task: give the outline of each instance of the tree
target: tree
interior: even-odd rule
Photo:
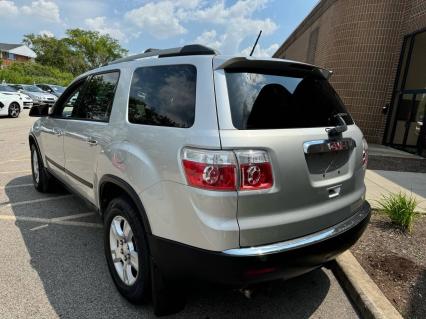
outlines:
[[[75,75],[84,72],[87,68],[84,62],[84,58],[79,54],[73,51],[72,49],[64,39],[58,39],[44,35],[39,35],[29,34],[24,36],[23,42],[33,49],[37,55],[36,62],[47,66],[51,66]]]
[[[66,37],[59,39],[50,36],[29,34],[24,36],[24,42],[36,52],[37,56],[36,61],[42,65],[51,66],[72,74],[77,75],[123,56],[128,51],[121,47],[117,40],[113,39],[108,35],[102,35],[98,32],[94,31],[87,31],[79,29],[70,29],[66,31]]]
[[[68,37],[65,39],[73,50],[82,55],[86,63],[90,69],[98,67],[113,60],[121,57],[127,53],[128,51],[120,46],[117,40],[113,39],[108,35],[102,35],[96,31],[89,31],[80,29],[69,29],[66,33]]]

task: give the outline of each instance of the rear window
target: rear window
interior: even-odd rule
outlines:
[[[226,76],[232,119],[234,127],[241,130],[260,129],[276,129],[322,127],[335,126],[339,124],[335,116],[340,113],[348,114],[342,116],[347,125],[354,124],[339,97],[327,80],[315,74],[302,71],[300,75],[294,74],[290,76],[283,75],[242,72],[226,71]]]
[[[168,65],[164,66],[142,67],[135,70],[130,91],[128,120],[132,123],[148,125],[187,128],[193,126],[195,115],[196,91],[196,68],[192,65]]]

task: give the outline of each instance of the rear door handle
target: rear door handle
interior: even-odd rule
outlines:
[[[90,146],[94,146],[98,144],[97,140],[94,139],[89,137],[87,140],[87,142]]]

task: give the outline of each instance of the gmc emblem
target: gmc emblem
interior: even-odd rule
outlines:
[[[329,142],[329,149],[332,151],[339,151],[348,149],[347,144],[342,141],[331,141],[333,142]]]

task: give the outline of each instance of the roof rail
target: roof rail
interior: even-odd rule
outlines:
[[[167,49],[148,49],[143,53],[138,54],[118,59],[108,63],[107,65],[115,64],[125,62],[133,61],[139,59],[148,57],[157,56],[160,58],[165,57],[181,56],[196,55],[216,55],[219,53],[213,49],[206,46],[195,44],[191,45],[186,45],[182,47],[173,48]]]

